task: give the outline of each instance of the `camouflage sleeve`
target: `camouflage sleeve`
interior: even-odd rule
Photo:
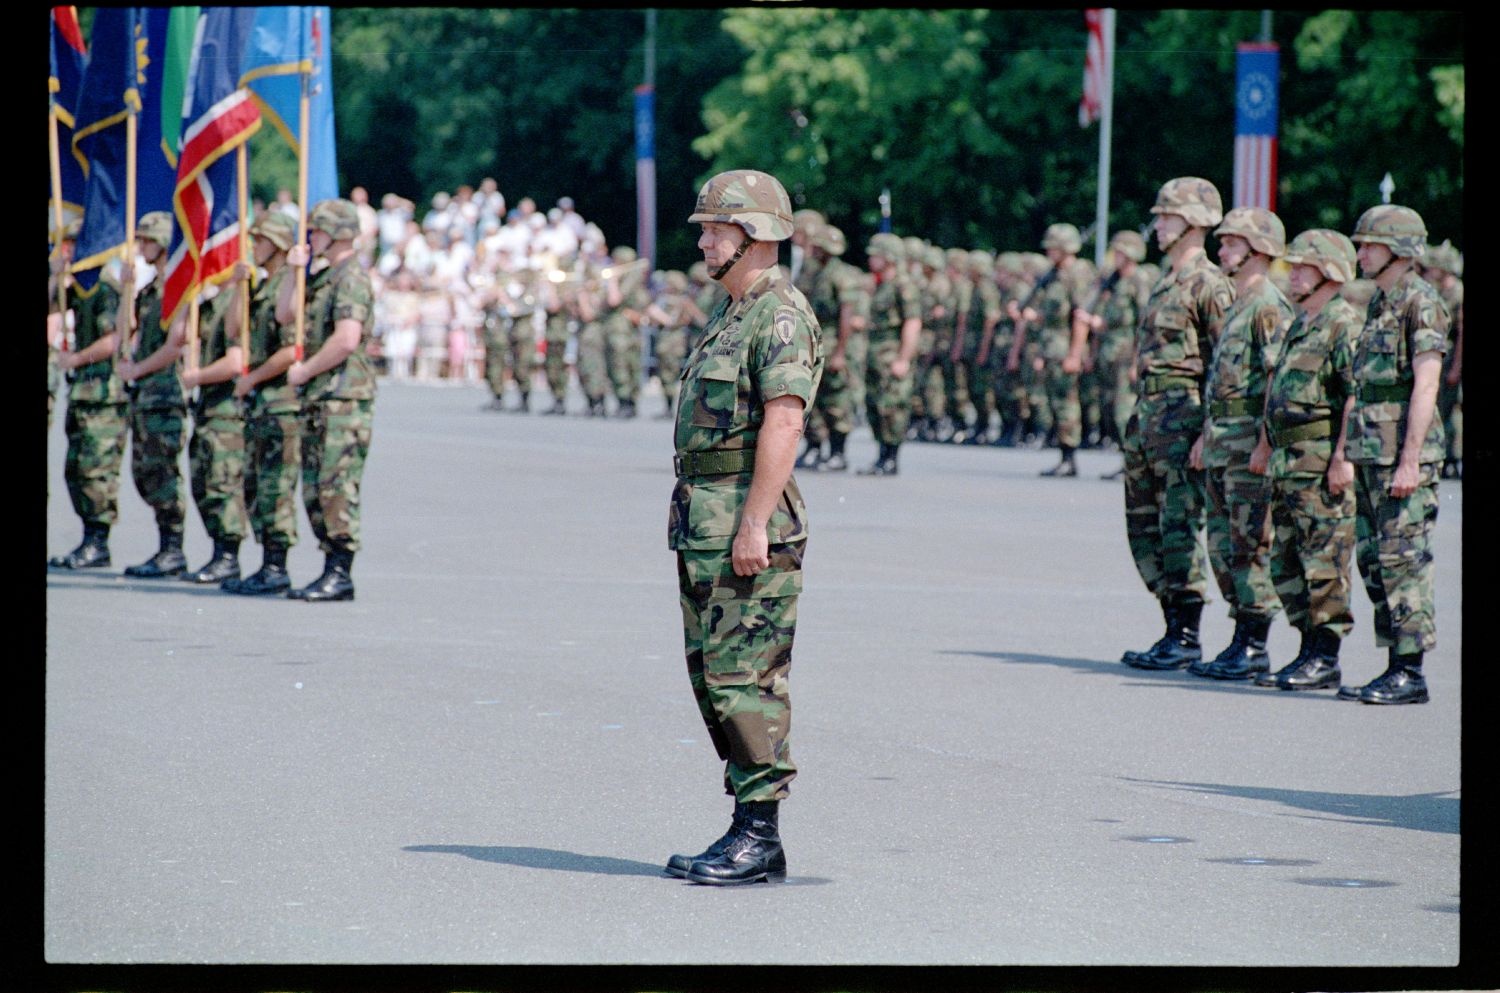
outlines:
[[[903,280],[898,281],[897,288],[897,295],[902,323],[914,317],[922,318],[920,294],[915,284],[910,280]]]
[[[373,289],[367,274],[362,269],[354,268],[334,289],[334,298],[331,310],[332,321],[349,319],[358,321],[363,325],[368,325],[373,315]]]
[[[1330,359],[1333,374],[1330,378],[1329,387],[1330,400],[1334,405],[1337,416],[1347,398],[1355,395],[1357,389],[1354,356],[1362,326],[1357,313],[1353,307],[1346,304],[1332,316]]]
[[[785,396],[797,396],[806,406],[811,404],[815,390],[814,367],[819,335],[816,318],[809,312],[786,304],[780,304],[762,314],[751,331],[750,356],[753,376],[764,401]]]
[[[1252,328],[1255,338],[1263,371],[1269,376],[1275,373],[1279,348],[1293,319],[1290,309],[1274,305],[1267,305],[1258,308],[1252,320]]]
[[[1409,336],[1411,352],[1414,357],[1425,352],[1444,354],[1449,350],[1447,342],[1449,319],[1446,308],[1435,293],[1421,293],[1413,295],[1408,304],[1405,321]]]
[[[1205,272],[1196,289],[1198,329],[1212,343],[1216,344],[1222,331],[1225,315],[1233,303],[1234,291],[1232,282],[1216,270]]]
[[[1093,295],[1094,275],[1092,266],[1080,259],[1071,268],[1074,277],[1070,280],[1069,293],[1069,303],[1072,310],[1085,309],[1091,304]]]

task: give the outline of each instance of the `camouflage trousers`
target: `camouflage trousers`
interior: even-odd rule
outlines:
[[[517,318],[510,328],[507,344],[503,353],[505,369],[515,383],[521,396],[526,399],[531,391],[536,355],[536,342],[532,316],[528,314]]]
[[[931,417],[966,417],[965,410],[968,400],[966,383],[962,378],[959,364],[950,358],[949,353],[952,343],[950,339],[932,360],[925,381],[926,409]]]
[[[934,351],[935,339],[933,331],[925,322],[919,335],[918,347],[911,364],[913,387],[910,402],[912,419],[920,419],[930,415],[937,416],[929,409],[927,387],[936,360]]]
[[[1189,468],[1188,459],[1197,431],[1180,432],[1150,440],[1149,447],[1139,427],[1139,417],[1133,416],[1128,424],[1124,449],[1124,497],[1127,541],[1137,569],[1148,590],[1161,601],[1189,593],[1202,599],[1207,587],[1199,536],[1204,526],[1204,489],[1203,472]]]
[[[1303,633],[1325,628],[1343,639],[1352,628],[1350,558],[1354,545],[1355,519],[1355,494],[1352,485],[1335,497],[1328,488],[1326,476],[1277,478],[1272,481],[1271,511],[1274,539],[1270,560],[1271,577],[1290,624]]]
[[[1447,444],[1446,458],[1458,460],[1463,459],[1463,423],[1462,384],[1450,385],[1446,382],[1446,368],[1444,378],[1440,383],[1437,401],[1438,414],[1444,427]]]
[[[995,405],[993,393],[994,383],[992,370],[988,363],[982,365],[978,363],[974,354],[970,352],[959,359],[958,366],[958,374],[962,379],[966,396],[974,412],[976,422],[981,425],[989,425]]]
[[[1082,410],[1079,392],[1079,375],[1063,372],[1060,360],[1047,360],[1042,374],[1049,424],[1056,430],[1057,442],[1060,446],[1077,449],[1082,443]]]
[[[291,548],[297,543],[297,518],[296,489],[301,466],[301,419],[299,410],[281,413],[255,412],[246,423],[247,467],[245,477],[245,499],[253,532],[258,543],[265,547]]]
[[[770,567],[754,577],[735,576],[729,549],[677,552],[677,563],[686,660],[690,685],[709,735],[720,758],[725,761],[724,790],[741,803],[784,799],[797,772],[789,750],[790,701],[788,684],[805,542],[770,546]]]
[[[1003,426],[1008,429],[1013,425],[1020,426],[1029,416],[1029,407],[1024,390],[1022,370],[1011,372],[1006,367],[1006,359],[1010,346],[1010,340],[1001,341],[998,336],[992,345],[987,364],[991,372],[991,389],[995,409]]]
[[[868,362],[868,336],[864,333],[850,333],[845,345],[846,366],[845,374],[850,397],[849,404],[851,422],[858,420],[858,412],[865,409],[866,371]]]
[[[1388,488],[1396,467],[1356,464],[1356,560],[1374,611],[1374,627],[1377,646],[1394,646],[1398,654],[1414,654],[1436,648],[1432,537],[1438,514],[1438,466],[1422,465],[1419,487],[1406,498],[1391,497]]]
[[[500,318],[490,318],[485,321],[483,332],[483,344],[485,349],[484,374],[488,388],[496,399],[503,397],[504,391],[506,356],[508,342],[507,321]]]
[[[64,470],[65,481],[72,505],[84,525],[111,527],[117,518],[120,475],[127,427],[128,407],[124,404],[96,404],[69,401],[66,412],[64,428],[68,442]]]
[[[248,532],[244,490],[246,457],[245,420],[239,413],[208,413],[196,419],[189,447],[189,476],[192,495],[209,537],[217,543],[239,544]]]
[[[1111,355],[1103,348],[1096,360],[1093,376],[1099,390],[1100,426],[1102,435],[1115,439],[1118,444],[1124,436],[1125,429],[1136,403],[1135,389],[1131,377],[1132,366],[1129,353],[1119,356]]]
[[[912,396],[915,377],[910,369],[905,377],[896,377],[892,371],[892,365],[900,353],[900,339],[888,339],[872,342],[869,347],[865,390],[867,419],[878,443],[897,446],[903,442],[912,414]]]
[[[623,318],[619,318],[606,327],[606,349],[609,380],[613,387],[616,399],[623,402],[634,402],[639,394],[641,383],[641,339],[636,327]]]
[[[371,439],[373,400],[324,400],[304,404],[302,415],[302,488],[304,504],[312,531],[324,553],[336,550],[354,553],[360,549],[360,486]]]
[[[683,364],[687,351],[687,341],[683,328],[669,329],[659,329],[655,351],[657,366],[655,374],[661,385],[668,410],[674,409]]]
[[[1036,369],[1037,361],[1042,355],[1040,343],[1030,342],[1022,346],[1019,375],[1024,415],[1031,421],[1036,431],[1045,436],[1051,432],[1055,423],[1046,388],[1046,367]]]
[[[554,400],[566,401],[569,373],[567,362],[568,328],[566,322],[559,323],[549,319],[545,332],[544,374]]]
[[[834,371],[825,366],[812,407],[808,414],[805,436],[810,444],[818,446],[833,433],[846,436],[852,433],[855,425],[851,383],[852,377],[846,356],[845,369]]]
[[[608,392],[610,383],[606,358],[606,343],[604,328],[595,322],[583,326],[578,334],[577,363],[580,384],[586,397],[591,401],[602,401]]]
[[[132,476],[138,494],[152,507],[159,533],[165,535],[183,535],[186,512],[186,503],[183,491],[180,458],[184,443],[186,413],[183,407],[140,409],[132,408],[130,415]]]
[[[1251,473],[1246,464],[1226,467],[1209,467],[1204,475],[1207,500],[1206,533],[1209,561],[1220,591],[1230,606],[1229,617],[1245,619],[1274,617],[1280,606],[1269,565],[1272,537],[1270,509],[1271,479]]]

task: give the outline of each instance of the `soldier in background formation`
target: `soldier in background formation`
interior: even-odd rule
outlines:
[[[1462,479],[1463,443],[1462,366],[1463,362],[1463,303],[1464,285],[1462,280],[1463,262],[1462,254],[1445,240],[1441,245],[1429,247],[1420,260],[1423,276],[1438,293],[1447,308],[1450,318],[1449,348],[1446,355],[1438,397],[1439,413],[1446,434],[1447,448],[1441,474],[1443,478]]]
[[[1111,238],[1108,251],[1111,266],[1099,279],[1093,299],[1079,319],[1085,323],[1092,343],[1085,371],[1092,383],[1090,393],[1097,407],[1101,435],[1123,450],[1126,427],[1135,406],[1134,366],[1135,329],[1154,282],[1142,265],[1146,257],[1146,246],[1143,236],[1135,231],[1121,230]],[[1123,463],[1120,469],[1101,475],[1105,480],[1123,477]]]
[[[869,306],[868,353],[866,376],[866,414],[879,448],[876,462],[859,473],[863,475],[886,476],[898,473],[898,452],[910,422],[914,378],[912,364],[917,353],[922,326],[921,302],[918,288],[913,284],[904,265],[906,250],[901,240],[891,233],[878,233],[872,237],[866,251],[875,283]]]

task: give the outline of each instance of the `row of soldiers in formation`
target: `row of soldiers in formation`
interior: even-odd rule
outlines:
[[[173,221],[167,212],[147,212],[136,225],[136,250],[155,276],[138,291],[134,263],[107,270],[86,290],[68,270],[80,222],[72,221],[61,234],[49,263],[49,427],[59,378],[67,382],[65,483],[84,529],[80,546],[47,562],[58,570],[94,569],[110,566],[109,533],[117,518],[119,481],[128,438],[134,487],[153,511],[160,539],[157,553],[123,571],[135,579],[175,577],[245,595],[280,595],[311,602],[353,599],[352,562],[360,546],[360,484],[370,442],[376,377],[368,351],[374,304],[371,282],[354,249],[360,222],[353,202],[335,198],[318,203],[308,218],[309,241],[296,245],[298,221],[278,211],[261,211],[250,227],[254,263],[239,261],[226,281],[165,325],[162,319],[164,282]],[[296,495],[299,479],[308,522],[326,558],[321,576],[295,589],[286,570],[286,554],[298,539]],[[214,547],[211,560],[191,570],[182,551],[186,509],[180,457],[186,443],[191,494]],[[259,571],[242,578],[238,550],[249,532],[263,548]]]

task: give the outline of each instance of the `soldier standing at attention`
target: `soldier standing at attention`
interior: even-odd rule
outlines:
[[[1189,454],[1192,468],[1205,470],[1207,505],[1206,527],[1210,563],[1236,626],[1230,643],[1213,661],[1189,665],[1192,674],[1221,679],[1245,680],[1270,669],[1265,646],[1271,622],[1280,606],[1268,564],[1272,539],[1269,511],[1270,479],[1253,468],[1250,459],[1262,434],[1266,388],[1283,340],[1294,317],[1292,306],[1267,275],[1272,261],[1285,253],[1284,225],[1274,213],[1256,206],[1231,209],[1216,230],[1223,273],[1233,279],[1235,298],[1223,319],[1206,384],[1207,414],[1199,440]]]
[[[815,403],[807,418],[805,447],[796,464],[797,468],[834,471],[847,471],[846,440],[855,425],[847,362],[851,283],[856,273],[840,258],[848,246],[842,230],[824,221],[809,237],[806,249],[813,273],[809,286],[797,286],[808,299],[820,326],[834,332],[834,340],[829,343],[826,365]],[[825,438],[830,446],[827,456],[821,450]]]
[[[1203,379],[1226,312],[1233,299],[1234,286],[1208,257],[1203,247],[1208,230],[1222,221],[1221,197],[1211,181],[1183,176],[1163,184],[1152,209],[1158,246],[1165,256],[1164,272],[1150,295],[1137,332],[1136,350],[1138,403],[1126,432],[1124,496],[1127,540],[1139,574],[1161,606],[1167,631],[1145,652],[1126,651],[1121,661],[1141,669],[1179,669],[1201,658],[1199,627],[1206,588],[1199,534],[1204,527],[1204,486],[1202,470],[1193,469],[1188,460],[1203,427]]]
[[[644,260],[639,259],[635,250],[628,246],[617,246],[611,253],[611,263],[601,274],[604,281],[603,296],[603,320],[609,381],[613,387],[617,401],[616,417],[633,419],[637,414],[637,401],[641,385],[642,340],[639,326],[645,321],[645,311],[650,302]]]
[[[171,216],[162,210],[144,214],[137,225],[137,238],[143,257],[157,270],[155,280],[134,299],[135,327],[130,327],[130,303],[135,296],[133,264],[122,271],[121,301],[116,323],[117,333],[123,336],[138,328],[131,354],[138,358],[120,363],[119,372],[131,396],[132,474],[138,493],[153,508],[160,539],[159,552],[143,563],[125,568],[125,575],[138,578],[159,578],[177,575],[187,570],[182,545],[186,510],[179,460],[184,442],[186,403],[178,366],[184,338],[184,322],[180,317],[169,329],[162,326],[162,290],[172,227]]]
[[[875,282],[869,305],[866,384],[865,397],[867,416],[879,448],[876,463],[858,472],[862,475],[895,475],[898,471],[898,452],[910,422],[914,378],[911,364],[917,352],[922,326],[920,293],[903,269],[904,244],[896,235],[883,231],[872,236],[866,252]]]
[[[233,392],[246,403],[246,452],[245,497],[251,528],[262,549],[262,565],[256,573],[242,579],[230,579],[221,584],[222,591],[244,595],[284,594],[291,586],[286,567],[287,552],[297,541],[296,489],[301,465],[301,406],[295,388],[288,383],[285,374],[295,360],[295,326],[276,321],[276,304],[282,283],[294,278],[284,261],[296,238],[296,221],[280,211],[267,211],[258,216],[252,227],[254,261],[265,273],[250,300],[249,373],[238,376]],[[237,262],[232,278],[235,287],[226,321],[226,333],[232,341],[240,339],[243,294],[249,293],[250,266]]]
[[[287,383],[299,388],[302,405],[302,493],[310,525],[325,555],[324,573],[306,587],[289,591],[289,598],[311,601],[353,600],[355,590],[351,576],[352,559],[360,546],[360,485],[371,439],[373,405],[376,389],[374,370],[366,351],[373,322],[373,293],[370,280],[352,245],[359,232],[358,215],[352,202],[340,198],[321,201],[308,217],[309,243],[296,245],[288,252],[287,266],[304,266],[312,253],[329,263],[308,280],[306,288],[305,361],[294,362],[286,371]],[[283,281],[276,302],[276,318],[283,324],[295,322],[295,277]]]
[[[1139,318],[1154,281],[1146,281],[1141,265],[1147,253],[1143,236],[1130,229],[1115,233],[1109,244],[1113,267],[1109,275],[1101,279],[1098,293],[1088,312],[1080,318],[1088,323],[1090,334],[1095,336],[1093,375],[1098,388],[1104,435],[1123,448],[1126,427],[1135,404],[1134,369],[1134,337]],[[1100,477],[1113,480],[1123,476],[1123,467]]]
[[[1449,350],[1446,356],[1438,398],[1439,416],[1445,430],[1447,449],[1441,473],[1443,478],[1462,478],[1463,441],[1462,363],[1463,353],[1463,308],[1464,286],[1462,279],[1463,259],[1457,248],[1446,241],[1440,245],[1428,248],[1421,262],[1424,277],[1437,291],[1447,308],[1450,318]]]
[[[1355,247],[1344,234],[1322,228],[1299,233],[1283,257],[1291,265],[1287,283],[1299,313],[1285,336],[1267,391],[1262,435],[1249,464],[1252,472],[1268,472],[1272,483],[1271,515],[1275,535],[1269,569],[1289,622],[1301,632],[1301,647],[1295,659],[1276,672],[1257,675],[1256,684],[1289,690],[1336,689],[1342,681],[1338,666],[1339,645],[1354,625],[1350,605],[1350,556],[1354,546],[1355,512],[1354,469],[1345,458],[1343,424],[1354,400],[1353,356],[1362,323],[1358,311],[1338,294],[1355,275]]]
[[[728,832],[698,856],[671,855],[665,871],[699,883],[719,885],[785,880],[786,862],[779,835],[778,810],[797,771],[788,748],[790,702],[787,688],[807,531],[806,509],[792,473],[806,413],[814,401],[824,362],[819,326],[808,303],[777,263],[778,243],[792,234],[790,199],[777,179],[761,171],[735,170],[714,175],[701,189],[690,222],[703,225],[698,243],[712,274],[729,294],[712,312],[703,337],[687,359],[675,425],[676,479],[669,510],[669,545],[676,553],[689,680],[709,734],[725,765],[724,786],[736,801]]]
[[[1443,426],[1435,413],[1443,356],[1447,346],[1449,316],[1436,291],[1414,271],[1425,247],[1426,229],[1419,213],[1405,206],[1381,205],[1368,209],[1357,222],[1352,236],[1361,272],[1376,284],[1355,355],[1356,399],[1346,425],[1345,451],[1356,472],[1356,560],[1373,608],[1376,645],[1389,647],[1387,670],[1363,687],[1341,687],[1339,696],[1372,704],[1424,703],[1429,697],[1422,671],[1423,654],[1436,646],[1431,536],[1438,515],[1438,477],[1444,454]]]
[[[62,243],[65,249],[54,259],[54,278],[67,281],[67,305],[74,315],[73,348],[60,354],[58,362],[69,386],[64,428],[67,439],[64,474],[71,503],[82,522],[84,536],[78,547],[65,555],[50,558],[50,567],[68,569],[101,568],[111,564],[107,537],[117,517],[119,480],[128,423],[128,404],[124,386],[115,369],[119,340],[113,326],[121,297],[111,275],[102,271],[92,291],[85,294],[66,272],[77,230],[70,225]],[[55,285],[49,290],[49,301],[56,301]]]
[[[181,373],[185,390],[199,389],[193,408],[194,427],[189,444],[189,474],[192,496],[214,548],[210,561],[198,570],[183,573],[181,580],[202,584],[218,584],[240,577],[238,550],[248,529],[245,502],[245,419],[242,399],[234,395],[234,381],[243,368],[243,353],[238,338],[226,335],[227,309],[238,300],[233,293],[218,291],[200,310],[199,365]]]

